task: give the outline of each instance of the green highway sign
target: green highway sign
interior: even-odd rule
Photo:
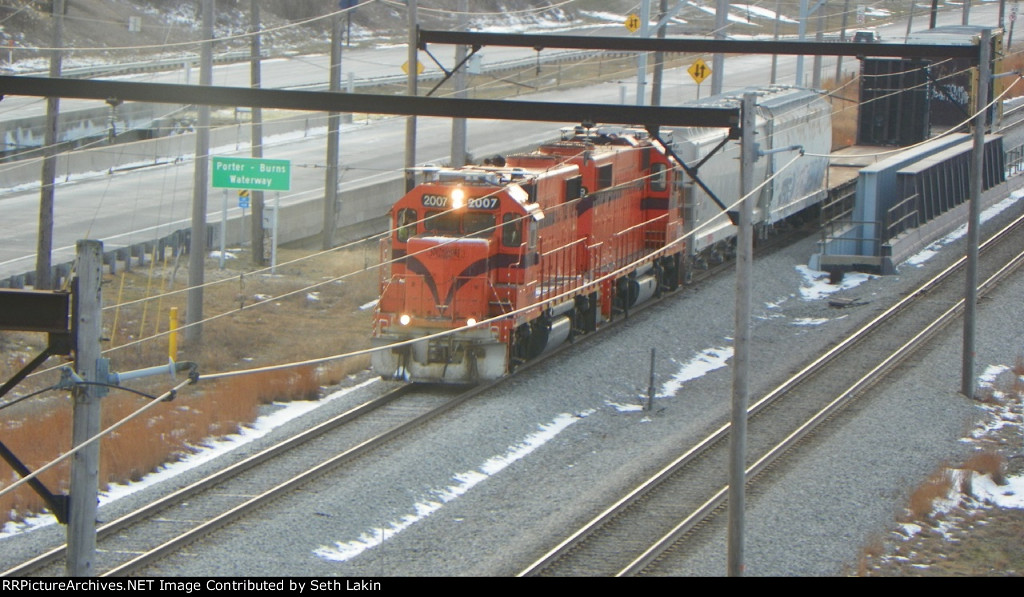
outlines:
[[[212,159],[212,187],[217,188],[229,188],[274,191],[290,191],[290,160],[284,160],[219,157],[215,156]]]

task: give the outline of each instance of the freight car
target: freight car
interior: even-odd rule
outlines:
[[[755,195],[753,221],[759,236],[764,237],[770,229],[820,204],[828,194],[828,155],[831,151],[832,135],[831,105],[816,92],[800,88],[773,86],[757,90],[755,136],[759,156],[753,165],[755,185],[770,179]],[[736,228],[728,218],[721,217],[723,206],[733,205],[740,195],[740,142],[729,142],[727,131],[714,128],[689,127],[673,129],[675,155],[697,173],[703,188],[691,178],[683,179],[683,199],[686,242],[685,271],[706,267],[709,261],[718,261],[731,256],[735,246]],[[738,107],[742,100],[742,92],[710,97],[695,104],[704,107]],[[805,154],[788,168],[782,169],[795,155],[795,147]]]
[[[679,286],[689,270],[729,243],[736,230],[720,212],[737,199],[738,143],[728,140],[726,131],[695,129],[664,131],[656,141],[643,129],[580,126],[563,130],[562,139],[529,153],[495,158],[482,165],[426,170],[424,181],[396,202],[390,212],[392,231],[381,243],[380,297],[374,314],[372,367],[381,376],[420,382],[469,383],[501,377],[523,362],[537,358],[579,334],[589,333],[640,303]],[[757,127],[764,151],[773,148],[773,137],[787,143],[799,138],[827,145],[831,130],[819,110],[829,105],[812,93],[774,87],[760,92]],[[814,162],[774,181],[757,197],[756,222],[764,228],[822,198],[826,165]],[[682,160],[714,198],[690,183],[675,160]],[[758,181],[776,174],[772,159],[759,159]],[[736,96],[715,98],[716,102],[739,101]],[[682,142],[671,142],[681,132]]]

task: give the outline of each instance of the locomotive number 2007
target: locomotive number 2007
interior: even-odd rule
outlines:
[[[494,209],[498,207],[500,200],[496,197],[481,197],[479,198],[471,198],[467,201],[466,207],[470,209]],[[450,198],[443,195],[423,194],[422,199],[422,205],[426,207],[439,207],[443,208],[449,206]]]

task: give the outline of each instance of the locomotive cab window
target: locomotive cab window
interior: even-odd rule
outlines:
[[[581,197],[584,195],[582,181],[582,176],[576,176],[565,180],[565,201],[567,202]]]
[[[496,224],[496,219],[495,214],[487,212],[469,212],[464,214],[463,219],[463,231],[465,235],[481,238],[485,238],[493,235]]]
[[[613,183],[613,166],[610,164],[603,166],[599,166],[597,174],[597,184],[598,190],[611,187]]]
[[[416,233],[416,227],[417,215],[416,210],[409,208],[403,208],[398,211],[395,224],[397,241],[405,242]]]
[[[502,216],[502,243],[504,247],[517,248],[521,245],[522,240],[521,227],[521,223],[518,216],[513,213],[507,213]]]
[[[444,235],[464,235],[482,238],[493,236],[496,225],[496,216],[489,212],[469,212],[464,214],[458,211],[439,211],[435,210],[426,212],[424,226],[428,233]]]
[[[425,216],[424,225],[427,232],[454,235],[459,234],[460,222],[459,215],[453,211],[428,211]]]
[[[656,163],[651,165],[650,189],[653,191],[665,191],[667,187],[667,174],[666,165],[661,163]]]

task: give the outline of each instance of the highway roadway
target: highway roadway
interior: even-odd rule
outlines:
[[[96,173],[88,176],[62,172],[56,188],[53,264],[73,260],[75,241],[85,238],[101,239],[107,247],[152,240],[189,225],[193,185],[192,147],[181,147],[182,160],[170,165],[148,167],[114,174]],[[386,118],[344,126],[341,144],[341,190],[354,189],[400,175],[404,160],[405,118]],[[38,220],[39,188],[0,190],[0,239],[0,279],[34,269]],[[292,190],[280,194],[282,205],[322,197],[324,184],[325,129],[269,140],[263,157],[292,161]],[[558,125],[546,123],[475,120],[469,123],[468,148],[477,159],[556,137]],[[537,93],[519,99],[616,104],[635,101],[635,78],[629,77],[570,91]],[[418,118],[417,164],[442,163],[448,159],[450,148],[450,119]],[[769,83],[768,56],[739,56],[726,61],[727,90]],[[663,104],[678,103],[708,94],[709,83],[698,87],[683,68],[666,73]],[[314,58],[304,57],[300,59],[268,61],[263,80],[281,84],[271,72],[293,75],[304,67],[307,79],[320,71]],[[398,68],[405,59],[404,48],[388,48],[367,54],[367,68]],[[247,86],[247,65],[221,69],[215,84]],[[997,6],[975,6],[971,13],[971,24],[994,26],[997,20]],[[793,83],[796,59],[792,57],[778,58],[779,83]],[[210,189],[208,222],[220,222],[222,190]],[[906,22],[881,29],[887,41],[903,38]],[[212,147],[211,154],[249,156],[247,147]],[[959,13],[947,13],[939,23],[959,24]],[[824,60],[824,78],[829,78],[835,67],[833,59]],[[380,197],[382,215],[397,197]],[[846,58],[844,67],[857,69],[858,61]],[[918,17],[915,29],[925,27],[928,20]],[[812,60],[805,58],[805,73],[809,73]],[[132,144],[125,144],[123,151],[132,152]],[[145,80],[162,80],[153,75],[146,75]],[[286,82],[295,85],[301,76]]]

